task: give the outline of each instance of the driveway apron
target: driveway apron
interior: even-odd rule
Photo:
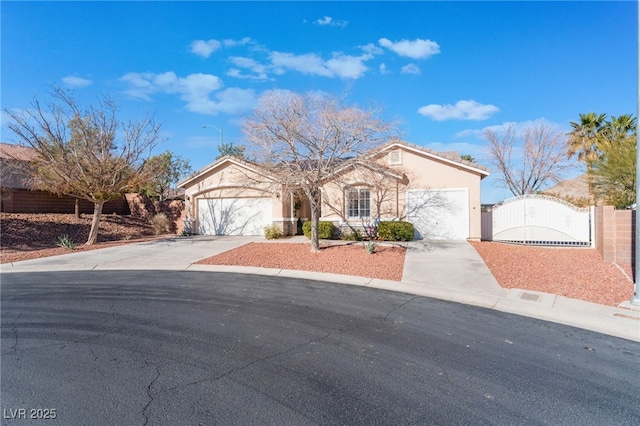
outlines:
[[[505,297],[507,293],[498,283],[476,250],[467,241],[433,240],[419,240],[410,242],[407,249],[403,273],[402,282],[409,284],[419,284],[445,288],[447,289],[490,296]]]
[[[193,263],[198,261],[261,239],[261,237],[249,236],[194,236],[188,238],[180,237],[130,244],[107,248],[25,261],[10,265],[2,265],[3,272],[70,270],[109,269],[133,270],[138,269],[163,270],[185,270]]]

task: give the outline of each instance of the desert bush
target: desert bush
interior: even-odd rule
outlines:
[[[354,232],[343,234],[341,238],[341,239],[347,241],[360,241],[362,240],[362,236],[360,232],[356,229],[352,231]]]
[[[318,239],[328,239],[332,237],[334,230],[334,226],[332,222],[324,221],[320,221],[318,224]],[[311,237],[311,223],[312,222],[308,221],[303,224],[303,232],[306,237],[310,239]]]
[[[158,213],[153,216],[150,221],[153,230],[156,236],[157,236],[167,231],[170,224],[170,222],[166,214],[162,213]]]
[[[369,254],[374,254],[377,247],[377,243],[376,243],[372,241],[368,241],[368,242],[363,243],[366,251]]]
[[[278,226],[271,224],[273,225],[269,225],[265,226],[264,231],[264,235],[266,239],[276,239],[284,237],[282,232]]]
[[[57,246],[65,248],[69,250],[73,250],[76,246],[76,245],[71,239],[68,235],[64,234],[66,235],[60,236],[58,237],[58,241]]]
[[[403,222],[388,221],[378,223],[378,235],[381,240],[390,241],[411,241],[414,237],[414,226],[409,222]]]

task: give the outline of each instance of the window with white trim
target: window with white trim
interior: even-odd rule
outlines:
[[[371,214],[370,205],[370,189],[358,189],[352,188],[347,191],[348,218],[370,218]]]

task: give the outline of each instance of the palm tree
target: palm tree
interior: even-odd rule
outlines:
[[[593,111],[586,114],[579,114],[580,120],[579,122],[570,121],[573,131],[568,134],[569,137],[567,154],[570,159],[573,155],[577,155],[579,161],[584,162],[587,168],[587,176],[590,200],[593,201],[593,167],[600,157],[600,152],[598,148],[599,141],[603,130],[606,114],[597,114]]]
[[[631,114],[626,114],[616,117],[612,115],[608,122],[604,124],[603,133],[603,137],[611,142],[621,141],[629,137],[634,137],[636,133],[636,129],[637,119]]]

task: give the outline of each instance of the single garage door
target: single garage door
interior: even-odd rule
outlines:
[[[208,235],[263,235],[264,227],[272,223],[271,211],[272,207],[272,198],[200,198],[198,202],[198,226],[199,234]]]
[[[407,195],[407,220],[415,225],[415,238],[428,239],[466,240],[469,235],[469,212],[468,189],[418,190],[408,190]]]

